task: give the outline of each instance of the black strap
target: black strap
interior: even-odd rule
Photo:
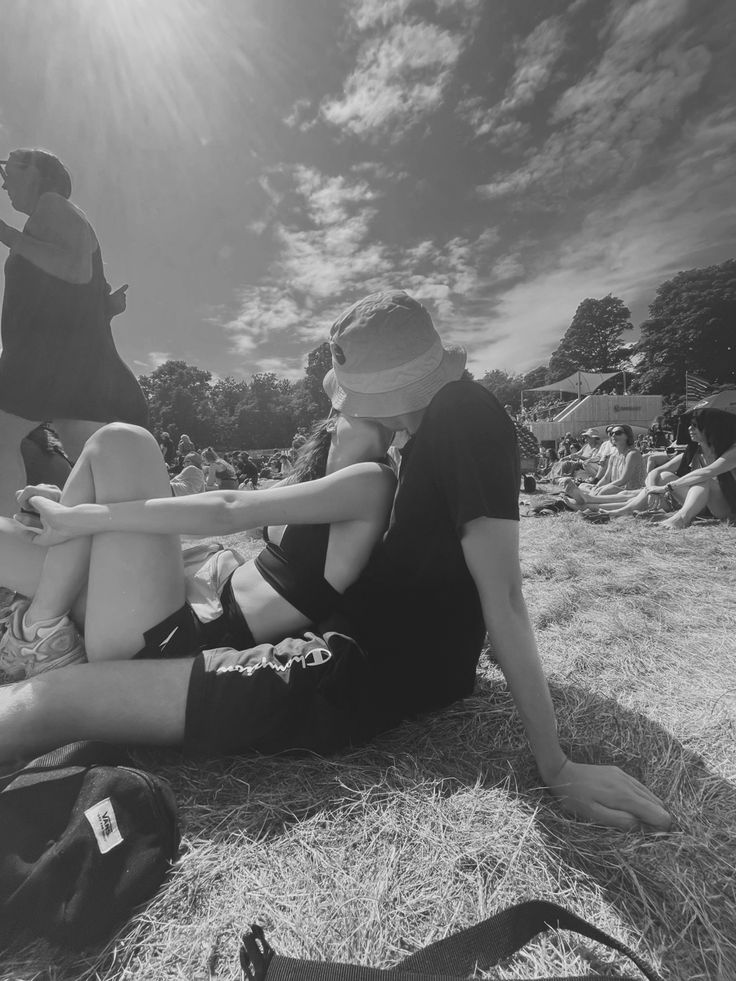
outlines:
[[[0,777],[0,792],[19,778],[36,774],[46,773],[50,770],[76,766],[84,767],[93,764],[113,765],[129,761],[129,754],[126,748],[118,745],[89,741],[80,741],[60,747],[30,761],[22,767]]]
[[[390,971],[347,964],[306,961],[276,955],[266,940],[261,928],[256,926],[244,936],[240,952],[242,981],[419,981],[455,981],[466,978],[478,968],[485,969],[514,954],[536,935],[551,928],[572,930],[628,956],[649,981],[661,981],[660,977],[647,963],[624,944],[564,908],[545,901],[534,900],[511,907],[478,924],[435,943],[406,958]],[[549,978],[536,981],[568,981],[564,978]],[[629,977],[619,981],[635,981]],[[589,976],[590,981],[600,976]]]

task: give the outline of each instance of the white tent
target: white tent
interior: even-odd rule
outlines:
[[[551,384],[524,390],[536,392],[562,392],[575,394],[579,398],[583,395],[589,395],[598,389],[601,385],[622,372],[590,372],[578,371],[565,378]]]

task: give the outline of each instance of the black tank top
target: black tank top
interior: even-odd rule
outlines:
[[[255,559],[255,565],[261,575],[277,593],[309,619],[311,623],[318,623],[334,611],[340,602],[341,596],[324,578],[325,562],[330,529],[329,524],[316,525],[293,525],[287,526],[278,545],[268,540],[267,529],[263,528],[266,546]]]

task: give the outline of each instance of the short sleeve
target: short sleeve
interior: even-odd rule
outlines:
[[[428,411],[431,415],[432,451],[435,480],[444,498],[452,522],[458,533],[466,523],[481,516],[519,521],[520,456],[516,433],[512,421],[496,398],[476,382],[457,382],[446,386],[433,401]]]

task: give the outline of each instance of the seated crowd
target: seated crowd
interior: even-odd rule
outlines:
[[[581,434],[582,445],[567,433],[557,450],[547,450],[541,468],[542,477],[562,485],[561,500],[566,509],[580,511],[585,518],[598,522],[614,516],[633,515],[662,523],[662,527],[673,529],[688,527],[697,517],[727,521],[736,521],[736,392],[725,390],[704,400],[687,414],[689,441],[676,452],[660,453],[662,428],[638,441],[629,425],[621,424],[606,427],[607,439],[591,428]]]

